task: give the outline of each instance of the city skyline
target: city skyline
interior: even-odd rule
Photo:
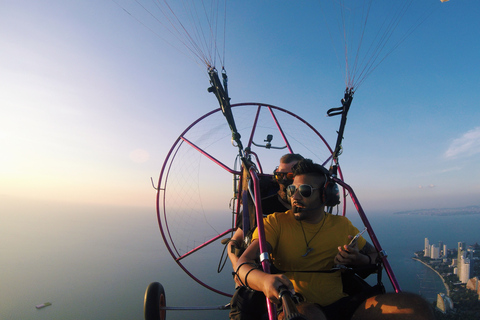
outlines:
[[[473,314],[478,311],[480,298],[479,270],[478,262],[480,259],[476,251],[480,247],[477,243],[467,246],[465,242],[461,241],[457,242],[457,247],[448,250],[446,245],[442,241],[432,244],[427,236],[424,240],[424,245],[423,254],[416,252],[414,260],[419,261],[438,275],[442,281],[445,288],[446,293],[441,292],[437,293],[436,308],[444,314],[449,314],[453,311],[459,319],[463,319],[468,314]],[[471,291],[475,293],[472,297]]]

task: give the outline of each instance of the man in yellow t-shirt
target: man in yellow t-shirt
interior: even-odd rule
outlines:
[[[275,213],[264,219],[266,239],[268,243],[275,267],[285,272],[281,274],[268,274],[259,269],[255,268],[253,264],[258,256],[259,250],[258,241],[253,241],[238,261],[237,276],[244,284],[254,290],[263,292],[266,297],[275,303],[279,303],[279,288],[284,285],[290,290],[301,294],[307,302],[313,303],[319,306],[329,318],[339,319],[338,314],[340,307],[336,304],[347,297],[343,292],[342,281],[340,272],[328,272],[336,265],[347,265],[356,266],[369,264],[376,260],[377,254],[376,249],[361,236],[353,246],[348,244],[358,231],[347,218],[326,213],[324,209],[326,200],[325,191],[327,183],[331,183],[328,178],[328,172],[323,166],[313,163],[310,159],[300,160],[293,169],[294,181],[287,189],[291,202],[292,209],[283,213]],[[253,239],[259,239],[256,232]]]
[[[348,235],[356,235],[358,231],[347,218],[326,213],[319,225],[296,220],[291,210],[283,213],[276,213],[267,217],[264,221],[267,240],[271,247],[275,267],[283,272],[292,283],[296,293],[300,293],[308,301],[314,302],[324,306],[328,305],[346,296],[343,292],[342,281],[340,272],[327,273],[318,271],[330,271],[334,266],[334,259],[338,252],[338,245],[350,242]],[[358,241],[358,248],[363,248],[367,241],[362,237]],[[259,239],[256,231],[252,239]]]
[[[293,181],[292,167],[300,160],[305,159],[299,154],[293,154],[289,153],[284,155],[280,159],[280,163],[274,172],[274,182],[278,187],[278,191],[274,194],[265,198],[262,198],[261,204],[264,215],[269,215],[275,212],[284,212],[290,208],[290,204],[287,198],[286,189]],[[244,240],[243,226],[240,219],[239,226],[229,241],[227,253],[232,265],[234,271],[236,270],[239,257],[237,254],[238,249],[242,247]],[[236,278],[235,279],[238,285],[241,285]]]

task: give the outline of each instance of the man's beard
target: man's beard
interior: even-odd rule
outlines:
[[[298,203],[298,207],[296,203],[292,205],[292,209],[294,214],[294,218],[299,221],[304,220],[311,217],[315,215],[317,210],[321,208],[325,204],[321,203],[315,207],[306,206],[302,203]]]
[[[301,208],[295,206],[293,210],[294,216],[294,218],[298,221],[304,220],[303,214],[302,216],[301,213]],[[298,214],[299,213],[301,214]]]

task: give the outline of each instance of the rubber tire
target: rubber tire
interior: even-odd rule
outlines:
[[[164,287],[158,282],[152,282],[147,288],[145,292],[144,303],[144,320],[166,320],[166,310],[160,310],[160,307],[165,307],[166,303]]]

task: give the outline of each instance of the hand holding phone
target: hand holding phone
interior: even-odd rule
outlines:
[[[350,242],[348,245],[350,247],[355,246],[356,242],[357,244],[358,238],[367,230],[366,226],[363,230],[356,235],[355,236]]]

